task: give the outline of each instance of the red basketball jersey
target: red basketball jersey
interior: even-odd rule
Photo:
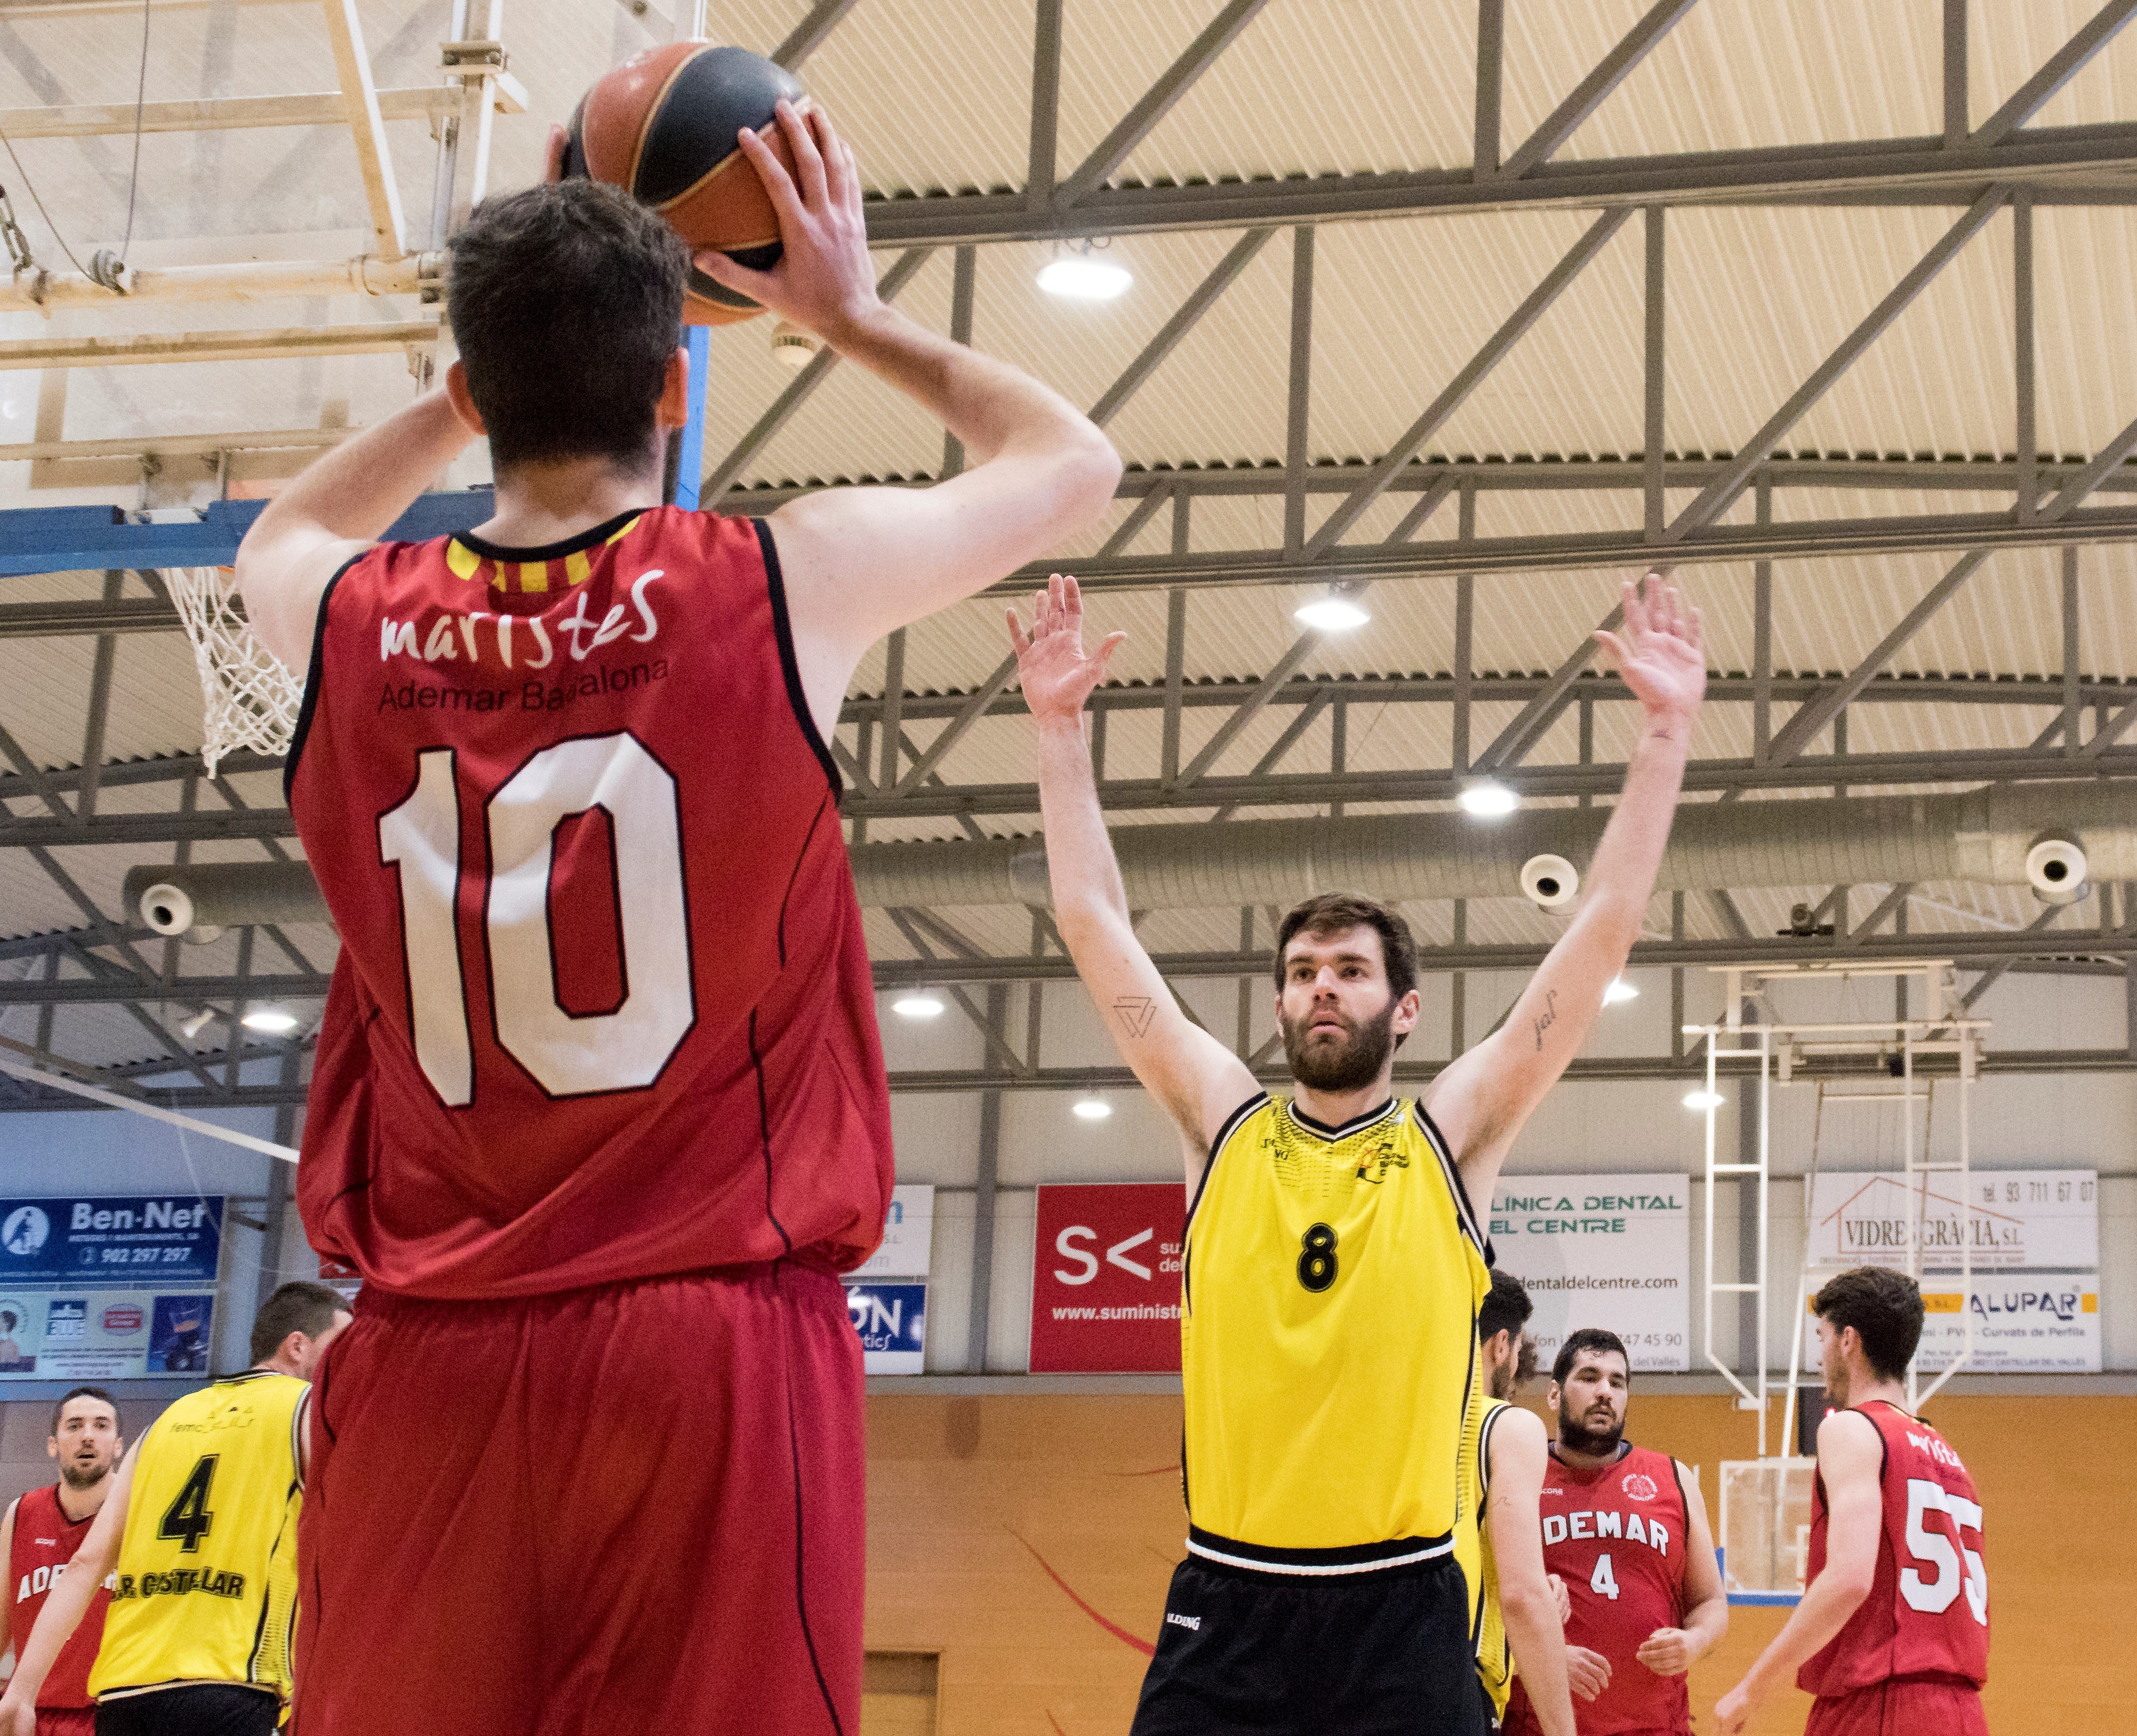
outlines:
[[[1881,1400],[1857,1408],[1877,1429],[1884,1452],[1881,1472],[1883,1515],[1872,1588],[1839,1633],[1799,1670],[1798,1685],[1814,1695],[1832,1696],[1896,1677],[1938,1675],[1985,1683],[1989,1647],[1989,1593],[1982,1549],[1983,1511],[1972,1480],[1959,1456],[1932,1427]],[[1822,1477],[1814,1481],[1807,1577],[1814,1581],[1826,1561],[1828,1512]]]
[[[1564,1579],[1572,1603],[1565,1639],[1605,1656],[1611,1666],[1610,1683],[1593,1702],[1574,1702],[1580,1736],[1610,1736],[1610,1733],[1687,1732],[1691,1729],[1686,1678],[1658,1675],[1638,1661],[1635,1651],[1657,1630],[1681,1622],[1688,1528],[1685,1501],[1672,1458],[1653,1450],[1629,1446],[1619,1459],[1604,1466],[1583,1469],[1565,1465],[1553,1452],[1548,1461],[1541,1502],[1546,1569]],[[1540,1733],[1541,1729],[1516,1677],[1504,1726],[1508,1732]]]
[[[792,1256],[828,1270],[856,1266],[879,1241],[892,1176],[888,1100],[861,921],[838,818],[839,776],[804,703],[772,532],[762,523],[665,508],[626,515],[561,543],[516,551],[467,537],[377,546],[344,568],[322,602],[303,717],[289,760],[290,805],[342,941],[316,1056],[298,1192],[314,1247],[392,1291],[443,1299],[520,1296]]]
[[[12,1597],[7,1624],[16,1657],[19,1661],[48,1595],[87,1536],[95,1515],[72,1522],[59,1504],[56,1485],[24,1493],[17,1505],[9,1568]],[[84,1709],[95,1704],[87,1688],[87,1678],[100,1645],[110,1593],[100,1588],[83,1619],[61,1651],[40,1690],[37,1704],[42,1709]]]

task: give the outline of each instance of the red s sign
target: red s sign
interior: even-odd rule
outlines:
[[[1183,1189],[1171,1184],[1041,1186],[1037,1192],[1030,1364],[1032,1372],[1176,1372],[1180,1368],[1180,1252],[1185,1204]]]

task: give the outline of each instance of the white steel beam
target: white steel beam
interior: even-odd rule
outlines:
[[[388,353],[436,343],[441,328],[433,321],[243,331],[215,331],[0,341],[0,371],[259,359],[270,357]]]
[[[322,0],[335,60],[343,114],[356,146],[377,254],[388,260],[398,260],[405,254],[405,225],[389,148],[355,0]]]

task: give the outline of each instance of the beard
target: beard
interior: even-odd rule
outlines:
[[[110,1474],[110,1466],[107,1463],[100,1463],[90,1467],[69,1461],[62,1461],[60,1468],[61,1479],[69,1488],[79,1493],[94,1488]]]
[[[1570,1452],[1598,1457],[1614,1452],[1622,1440],[1624,1425],[1622,1418],[1614,1421],[1605,1428],[1594,1428],[1575,1418],[1562,1398],[1558,1413],[1558,1437],[1560,1446]]]
[[[1312,1037],[1312,1027],[1316,1014],[1310,1012],[1297,1022],[1278,1016],[1289,1072],[1298,1082],[1317,1091],[1338,1092],[1359,1090],[1376,1082],[1395,1044],[1391,1028],[1395,1004],[1393,995],[1378,1015],[1358,1024],[1345,1020],[1346,1033],[1341,1042]]]

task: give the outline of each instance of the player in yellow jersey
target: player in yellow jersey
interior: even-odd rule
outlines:
[[[1540,1417],[1511,1403],[1521,1383],[1534,1373],[1536,1349],[1525,1328],[1534,1306],[1518,1278],[1495,1268],[1477,1323],[1481,1378],[1473,1391],[1461,1454],[1466,1488],[1455,1552],[1468,1578],[1477,1669],[1494,1730],[1503,1719],[1516,1666],[1546,1736],[1575,1736],[1562,1629],[1566,1607],[1565,1590],[1546,1573],[1540,1505],[1548,1454],[1547,1434]]]
[[[1697,619],[1659,579],[1624,588],[1624,630],[1599,635],[1645,714],[1619,799],[1588,868],[1582,906],[1500,1028],[1443,1069],[1416,1103],[1393,1098],[1394,1053],[1419,1019],[1414,946],[1401,917],[1367,898],[1326,895],[1296,907],[1279,926],[1274,970],[1277,1014],[1296,1091],[1288,1101],[1265,1096],[1244,1061],[1184,1015],[1135,934],[1083,737],[1082,710],[1122,635],[1086,657],[1077,587],[1054,575],[1029,635],[1010,618],[1027,703],[1039,730],[1040,795],[1057,926],[1127,1062],[1180,1131],[1190,1197],[1183,1257],[1182,1342],[1189,1558],[1176,1571],[1134,1725],[1135,1733],[1482,1731],[1487,1716],[1475,1667],[1463,1576],[1452,1554],[1461,1505],[1459,1447],[1476,1367],[1475,1316],[1488,1288],[1487,1254],[1470,1202],[1487,1201],[1511,1140],[1580,1048],[1639,931],[1667,839],[1705,678]]]
[[[295,1532],[304,1471],[309,1380],[327,1345],[352,1318],[339,1296],[319,1284],[285,1284],[261,1306],[251,1333],[252,1368],[176,1400],[126,1455],[104,1505],[68,1572],[51,1591],[0,1703],[0,1736],[33,1736],[36,1700],[42,1680],[106,1577],[115,1574],[102,1645],[88,1684],[97,1697],[97,1736],[272,1736],[290,1694],[290,1641],[296,1614]]]

